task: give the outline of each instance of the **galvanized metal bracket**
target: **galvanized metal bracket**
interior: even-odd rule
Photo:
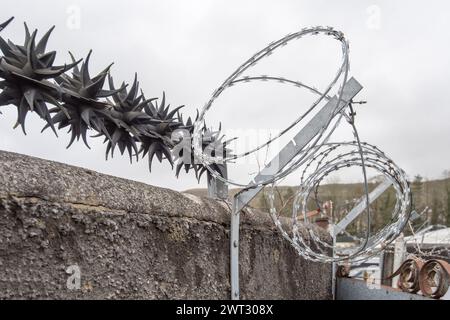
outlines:
[[[331,230],[333,241],[333,257],[334,255],[334,249],[336,241],[337,235],[341,232],[359,216],[365,209],[367,205],[365,198],[356,204],[350,211],[339,223],[332,225]],[[392,185],[392,180],[386,179],[380,183],[373,191],[369,193],[369,204],[376,200],[384,192]],[[336,277],[337,264],[333,262],[332,269],[332,283],[333,299],[336,299],[336,286],[337,282]]]
[[[249,185],[248,191],[238,193],[239,199],[237,202],[237,210],[241,210],[245,206],[262,190],[263,186],[255,187],[250,187],[253,185],[262,181],[267,181],[286,166],[320,131],[323,126],[335,115],[336,107],[338,100],[336,96],[328,101],[315,115],[280,152],[268,164],[265,168],[260,171]],[[341,110],[347,106],[353,98],[363,88],[354,78],[350,78],[346,84],[343,91],[342,100],[338,109]]]
[[[332,231],[334,238],[342,231],[364,211],[367,206],[365,198],[359,202],[341,221],[334,226]],[[386,179],[378,185],[373,191],[369,193],[369,204],[376,200],[380,196],[392,185],[392,180]]]
[[[326,103],[317,113],[279,153],[264,169],[260,171],[247,188],[243,190],[234,196],[231,215],[230,234],[230,264],[231,300],[238,300],[240,296],[239,287],[239,229],[240,211],[262,190],[263,186],[254,187],[254,183],[259,183],[263,181],[267,181],[286,166],[320,131],[321,129],[335,114],[338,98],[335,96]],[[354,78],[350,78],[344,87],[342,98],[338,109],[341,110],[347,106],[354,97],[363,88]]]

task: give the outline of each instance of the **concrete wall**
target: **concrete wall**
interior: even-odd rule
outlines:
[[[0,151],[0,298],[112,299],[127,298],[160,299],[228,299],[230,294],[229,263],[229,209],[225,204],[208,199],[101,174],[85,169],[12,153]],[[279,236],[266,213],[247,211],[242,214],[241,235],[241,295],[243,299],[329,299],[331,292],[331,270],[329,265],[309,262],[300,258],[286,241]]]

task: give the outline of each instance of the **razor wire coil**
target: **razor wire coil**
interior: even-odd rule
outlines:
[[[310,260],[323,262],[356,261],[364,260],[382,250],[399,235],[409,218],[411,201],[411,193],[405,172],[401,169],[377,147],[360,141],[354,118],[355,114],[351,101],[343,101],[344,86],[347,82],[349,70],[349,45],[343,33],[332,28],[320,27],[305,28],[298,32],[290,34],[270,44],[258,52],[240,66],[215,91],[203,108],[194,126],[193,137],[193,149],[195,157],[205,166],[213,177],[227,184],[248,189],[270,185],[268,195],[270,216],[283,237],[290,242],[300,255]],[[216,99],[229,87],[245,83],[255,83],[259,81],[278,82],[308,90],[319,97],[300,116],[278,134],[256,147],[243,153],[225,156],[217,155],[212,156],[205,153],[202,147],[201,127],[206,115],[212,108]],[[367,229],[364,238],[357,238],[361,244],[349,253],[340,251],[326,239],[310,224],[306,215],[308,199],[313,195],[315,202],[319,203],[318,190],[325,177],[334,172],[349,167],[361,167],[364,184],[364,194],[361,201],[365,201],[365,210],[367,214]],[[313,86],[298,81],[276,76],[263,75],[259,76],[246,76],[242,74],[258,62],[293,40],[300,39],[309,35],[321,35],[330,36],[341,43],[342,58],[340,66],[336,74],[322,92]],[[210,165],[214,163],[229,163],[236,159],[250,155],[268,146],[306,118],[323,101],[331,101],[331,90],[339,83],[339,87],[335,106],[331,118],[322,126],[318,132],[298,154],[274,175],[244,185],[227,177],[223,177]],[[366,168],[373,169],[390,181],[395,191],[396,201],[389,224],[373,234],[370,229],[372,219],[370,209],[369,189]],[[301,174],[299,187],[296,193],[288,230],[275,205],[275,187],[278,182],[302,167],[304,168]],[[341,123],[343,118],[350,125],[354,136],[354,141],[346,142],[328,142],[335,130]],[[351,150],[333,155],[344,147]],[[346,102],[347,107],[340,109],[341,102]]]

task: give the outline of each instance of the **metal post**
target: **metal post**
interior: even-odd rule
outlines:
[[[215,179],[208,171],[207,176],[208,196],[209,198],[227,200],[228,198],[228,188],[227,184],[222,181],[218,179]],[[227,168],[226,164],[221,164],[224,178],[228,177],[227,176]]]
[[[381,280],[382,278],[381,284],[387,286],[392,286],[392,279],[388,277],[393,273],[394,269],[393,270],[394,252],[393,247],[394,246],[390,245],[381,253],[382,257],[382,264],[380,261],[381,275]]]
[[[237,205],[238,197],[234,197],[233,202],[233,206],[231,214],[230,235],[230,271],[231,293],[231,300],[239,300],[240,293],[239,290],[239,235],[240,215],[240,211]]]
[[[245,192],[240,192],[237,210],[242,209],[262,190],[263,186],[253,187],[255,182],[268,181],[275,174],[284,168],[298,153],[302,151],[313,138],[318,134],[325,123],[332,119],[336,110],[336,105],[338,101],[338,97],[334,95],[314,116],[296,135],[286,146],[282,148],[278,155],[273,158],[266,167],[260,171],[249,185]],[[362,88],[361,84],[351,77],[345,85],[342,100],[339,105],[338,110],[344,109]]]

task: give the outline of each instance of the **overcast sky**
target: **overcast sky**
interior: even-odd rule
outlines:
[[[76,57],[84,57],[92,48],[91,75],[102,69],[111,62],[115,62],[111,72],[117,81],[131,81],[136,70],[146,96],[160,97],[164,89],[171,105],[186,105],[184,114],[192,115],[208,101],[212,93],[240,64],[269,43],[306,26],[323,25],[342,30],[350,41],[351,76],[355,77],[364,87],[357,99],[367,100],[369,104],[357,107],[357,124],[362,140],[375,144],[389,155],[411,176],[419,173],[430,178],[440,178],[443,171],[450,168],[450,108],[446,94],[450,88],[450,18],[450,3],[446,1],[354,1],[231,1],[167,1],[47,1],[3,0],[0,21],[15,15],[15,20],[1,35],[16,42],[24,41],[23,21],[27,21],[30,28],[38,28],[41,34],[53,25],[57,25],[47,48],[58,51],[57,62],[62,63],[68,60],[67,51],[71,50]],[[193,175],[183,175],[177,180],[167,164],[154,163],[152,173],[148,173],[146,160],[130,165],[127,157],[117,156],[105,162],[104,146],[99,139],[90,139],[92,150],[87,150],[82,143],[74,144],[69,151],[65,149],[70,137],[62,131],[57,139],[50,131],[40,134],[43,122],[35,116],[27,118],[28,135],[24,136],[20,129],[12,130],[16,117],[15,107],[1,107],[0,124],[0,149],[22,153],[84,167],[101,172],[178,190],[182,190],[198,186]],[[234,123],[237,114],[245,109],[246,128],[258,128],[281,129],[299,114],[297,103],[284,102],[275,106],[269,98],[245,97],[236,96],[245,105],[234,104],[214,114],[226,125]],[[307,82],[319,74],[328,79],[335,74],[332,64],[339,59],[339,51],[325,45],[312,44],[313,52],[311,65],[295,64],[295,58],[282,60],[275,65],[281,70],[299,70],[298,79]],[[278,97],[274,88],[269,94]],[[286,94],[287,98],[295,99],[294,95]],[[301,53],[309,52],[305,46]],[[279,110],[286,111],[283,116]]]

